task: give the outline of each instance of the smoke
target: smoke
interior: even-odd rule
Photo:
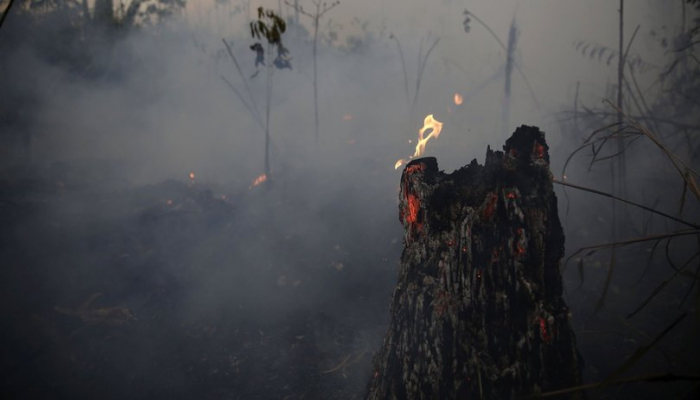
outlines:
[[[282,40],[290,52],[292,69],[274,69],[271,101],[271,188],[250,185],[264,170],[264,131],[223,77],[260,110],[265,108],[265,70],[257,71],[248,25],[259,3],[190,2],[180,18],[110,34],[71,30],[80,12],[70,9],[62,14],[11,14],[0,32],[0,111],[4,221],[2,255],[4,276],[3,312],[18,326],[5,334],[38,357],[12,364],[61,388],[69,398],[105,395],[98,383],[117,391],[111,397],[185,396],[207,387],[210,398],[227,394],[240,399],[303,393],[314,382],[321,382],[312,397],[333,389],[354,398],[364,390],[372,351],[378,347],[388,318],[388,300],[393,288],[404,233],[397,221],[396,196],[400,172],[393,169],[395,161],[412,154],[424,116],[432,114],[445,125],[440,137],[428,142],[426,155],[437,156],[441,168],[450,171],[485,156],[487,146],[499,148],[519,124],[537,125],[547,133],[555,176],[582,137],[566,132],[557,112],[572,108],[575,84],[581,82],[580,105],[597,107],[615,70],[577,54],[575,40],[614,47],[617,15],[610,1],[570,2],[473,2],[467,7],[506,41],[511,21],[518,21],[517,51],[508,55],[481,25],[464,32],[464,4],[457,2],[343,2],[321,21],[318,60],[320,140],[314,143],[311,23],[289,27]],[[570,191],[558,201],[564,224],[570,228],[569,252],[595,238],[609,221],[600,210],[609,203]],[[79,317],[57,313],[54,306],[76,310],[95,292],[103,294],[85,308],[127,306],[135,316],[130,329],[119,333],[84,326]],[[675,21],[677,12],[654,1],[630,8],[629,21],[659,24]],[[588,311],[607,272],[602,266],[587,276],[586,291],[570,296],[573,310]],[[501,124],[507,56],[519,66],[532,88],[513,70],[508,127]],[[417,86],[420,58],[435,38],[441,39],[426,62],[413,115],[405,94],[404,75],[411,91]],[[665,55],[647,34],[640,35],[632,49],[657,64]],[[594,185],[597,178],[587,179],[585,165],[571,171],[569,179]],[[277,375],[286,383],[257,389],[250,384]],[[60,370],[73,351],[78,357],[72,378]],[[638,153],[630,168],[647,174],[646,153]],[[565,274],[567,287],[576,287],[579,277],[572,267]],[[243,71],[240,76],[221,39],[226,39]],[[638,75],[642,86],[651,83],[655,74]],[[392,35],[400,41],[405,59],[403,64]],[[693,245],[677,243],[679,256]],[[294,12],[282,4],[283,16],[293,18]],[[348,357],[348,366],[326,374]],[[463,96],[463,104],[453,104],[455,92]],[[278,2],[260,3],[277,11]],[[244,80],[249,84],[253,99],[248,98]]]

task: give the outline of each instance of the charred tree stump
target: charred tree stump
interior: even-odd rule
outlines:
[[[374,357],[372,378],[368,386],[367,399],[512,399],[580,384],[580,360],[569,321],[569,312],[562,298],[562,284],[559,266],[564,252],[564,235],[558,216],[556,196],[553,191],[547,143],[538,128],[522,126],[506,141],[504,152],[488,150],[484,167],[475,161],[449,175],[439,170],[436,159],[431,157],[414,160],[405,167],[401,180],[399,214],[406,233],[398,281],[391,303],[391,321],[381,349]],[[583,398],[579,392],[568,398]]]

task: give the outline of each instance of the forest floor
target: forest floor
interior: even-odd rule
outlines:
[[[0,175],[0,393],[22,399],[361,399],[370,377],[372,356],[379,348],[389,320],[389,302],[396,280],[403,235],[392,188],[378,196],[380,182],[355,178],[356,170],[331,182],[278,182],[270,189],[243,184],[213,185],[186,179],[138,186],[98,174],[85,178],[89,166],[78,173],[55,166],[17,171]],[[604,258],[587,266],[586,282],[580,289],[572,265],[564,277],[578,343],[585,362],[584,381],[602,381],[639,347],[646,345],[665,327],[676,298],[668,296],[650,304],[651,317],[630,322],[640,327],[636,334],[623,331],[619,316],[630,311],[630,295],[642,300],[660,281],[649,278],[630,291],[620,281],[613,284],[610,304],[595,317],[590,317],[607,271]],[[681,398],[690,392],[687,384],[633,384],[591,393],[591,399]],[[645,356],[646,370],[684,368],[681,359],[693,359],[699,345],[675,332],[670,340],[680,347],[670,356],[659,347]],[[574,246],[587,238],[567,238],[567,248]],[[636,253],[619,253],[619,264]],[[639,263],[633,259],[630,268],[639,272]],[[646,261],[648,252],[636,252]],[[624,264],[616,272],[624,275]]]
[[[137,187],[85,184],[64,175],[26,174],[0,181],[0,310],[3,320],[0,343],[2,392],[14,398],[199,399],[353,399],[362,397],[371,371],[370,361],[388,322],[388,301],[393,288],[401,241],[384,236],[388,230],[372,230],[371,223],[347,225],[348,211],[342,205],[310,206],[303,200],[260,187],[242,189],[215,187],[184,180]],[[363,242],[382,241],[387,245],[364,247]],[[400,233],[400,225],[394,222],[391,234]],[[327,223],[313,227],[321,216]],[[349,240],[362,234],[362,240]]]

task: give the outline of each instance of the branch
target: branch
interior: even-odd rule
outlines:
[[[258,109],[257,108],[254,98],[250,89],[247,83],[247,81],[243,73],[241,68],[234,55],[231,48],[225,39],[221,38],[224,44],[230,57],[233,61],[239,74],[240,75],[250,99],[252,106],[252,113],[254,110],[254,116],[258,119],[262,120]]]
[[[666,147],[653,133],[626,114],[607,99],[608,104],[624,116],[630,123],[630,125],[637,129],[646,136],[664,152],[684,179],[687,181],[686,174],[679,166],[679,164],[684,167],[686,172],[689,172],[696,176],[700,176],[693,168],[682,160]],[[694,191],[695,196],[700,200],[700,192]],[[692,188],[694,182],[689,182]]]
[[[687,229],[689,230],[675,231],[670,233],[655,235],[651,235],[639,238],[633,238],[615,242],[604,243],[580,248],[565,260],[564,268],[572,258],[581,253],[587,250],[594,252],[604,249],[649,241],[671,238],[675,237],[700,234],[700,230],[692,229]]]
[[[12,7],[14,3],[14,0],[9,0],[9,2],[5,10],[0,18],[0,29],[4,23],[5,19],[9,13],[9,12]]]
[[[257,116],[251,107],[241,94],[229,80],[228,80],[222,75],[221,77],[222,79],[236,95],[241,101],[251,114],[253,118],[257,123],[263,130],[265,129],[263,124],[258,115]]]
[[[561,185],[596,194],[606,197],[628,204],[632,205],[653,213],[670,219],[695,229],[700,230],[700,225],[694,224],[675,217],[657,210],[619,197],[609,193],[565,182],[553,178],[553,182]]]

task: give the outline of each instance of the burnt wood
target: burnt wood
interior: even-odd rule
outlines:
[[[413,160],[405,167],[401,178],[399,216],[405,230],[404,245],[397,285],[390,305],[391,321],[380,351],[375,354],[367,399],[512,399],[580,384],[580,358],[569,322],[570,314],[562,297],[560,263],[564,253],[564,236],[557,210],[557,199],[553,191],[548,149],[543,133],[536,127],[520,126],[506,143],[502,151],[487,150],[485,165],[481,166],[476,161],[450,174],[438,170],[437,159],[430,157]],[[574,393],[567,398],[584,398],[582,393]]]

